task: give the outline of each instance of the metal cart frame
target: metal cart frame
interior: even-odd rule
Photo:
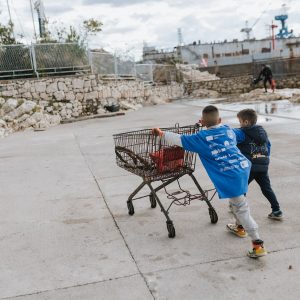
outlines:
[[[127,201],[127,205],[129,216],[135,213],[133,204],[133,200],[149,197],[151,208],[155,208],[158,204],[166,218],[166,222],[169,238],[174,238],[176,234],[174,225],[169,215],[169,211],[173,204],[187,206],[193,200],[198,200],[203,201],[207,204],[211,223],[215,224],[218,220],[218,216],[211,202],[216,193],[215,189],[203,190],[193,174],[195,167],[196,156],[195,153],[184,151],[181,147],[168,145],[162,138],[153,135],[150,128],[143,130],[134,131],[114,135],[115,149],[116,159],[117,165],[126,170],[141,177],[143,181],[129,196]],[[181,134],[195,134],[201,129],[198,124],[180,127],[178,126],[162,129],[164,130],[174,132]],[[199,192],[198,194],[192,194],[188,191],[181,188],[179,179],[185,175],[189,175],[196,186]],[[165,189],[169,199],[171,199],[171,203],[167,209],[163,205],[157,194],[161,189]],[[178,182],[179,190],[170,194],[165,187],[176,181]],[[151,193],[144,196],[134,198],[145,186],[149,187]],[[158,181],[162,182],[157,187],[153,187],[153,183]]]

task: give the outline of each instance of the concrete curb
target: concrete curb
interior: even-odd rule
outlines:
[[[110,117],[126,115],[125,114],[124,112],[117,112],[115,113],[97,114],[89,116],[80,117],[76,118],[72,118],[64,120],[61,121],[61,124],[73,123],[74,122],[83,121],[92,119],[101,118],[106,118]]]

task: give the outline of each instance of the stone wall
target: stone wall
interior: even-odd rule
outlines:
[[[165,102],[173,98],[178,98],[188,95],[196,97],[218,97],[218,95],[247,93],[253,89],[250,76],[244,76],[228,78],[224,78],[217,80],[194,82],[182,84],[174,83],[169,85],[157,86],[145,85],[140,81],[103,81],[93,74],[86,76],[82,76],[58,78],[51,78],[26,80],[4,81],[0,82],[0,136],[4,136],[11,132],[31,127],[36,128],[45,128],[50,126],[59,124],[62,120],[107,112],[105,107],[112,105],[119,105],[122,110],[135,109],[148,104],[156,104]],[[277,88],[300,88],[300,76],[291,77],[276,79]]]
[[[104,112],[104,107],[114,102],[120,104],[123,109],[133,108],[137,104],[141,104],[147,102],[157,102],[166,100],[175,97],[179,97],[183,95],[183,86],[176,84],[165,86],[145,86],[143,82],[139,81],[114,81],[104,82],[100,80],[94,75],[79,77],[50,78],[38,80],[23,80],[4,83],[0,83],[0,97],[5,98],[14,98],[20,100],[32,100],[44,110],[52,114],[59,114],[62,119]]]
[[[158,86],[145,85],[140,81],[102,81],[95,75],[90,75],[86,76],[57,78],[52,78],[25,80],[4,81],[0,82],[0,136],[11,132],[30,127],[39,128],[58,124],[62,120],[107,112],[105,106],[118,104],[122,110],[136,109],[146,104],[156,104],[168,101],[173,98],[182,97],[184,93],[183,85],[175,83],[170,85]]]
[[[219,80],[196,82],[187,83],[185,86],[185,92],[190,95],[195,91],[203,89],[215,91],[222,95],[229,94],[236,94],[247,93],[255,88],[264,86],[261,81],[259,85],[253,86],[250,85],[253,76],[239,76],[241,77],[222,78]],[[275,78],[276,83],[276,87],[280,89],[283,88],[300,88],[300,75],[297,76],[281,78]]]

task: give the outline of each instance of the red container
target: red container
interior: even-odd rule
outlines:
[[[274,79],[272,79],[271,82],[271,89],[274,91],[276,87],[276,84]]]
[[[152,153],[149,154],[151,158],[155,164],[158,171],[162,173],[176,170],[182,168],[184,164],[184,149],[178,146],[174,146],[172,147],[168,147]]]

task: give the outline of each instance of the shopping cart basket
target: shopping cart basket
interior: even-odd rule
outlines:
[[[163,137],[156,136],[152,134],[151,129],[146,129],[142,130],[134,131],[114,135],[115,149],[116,159],[117,165],[126,170],[141,177],[143,181],[132,193],[127,200],[128,214],[133,216],[134,212],[133,200],[149,197],[151,208],[156,208],[157,202],[167,220],[167,224],[168,236],[171,238],[175,237],[175,229],[172,221],[169,216],[170,209],[173,204],[187,206],[193,200],[200,200],[207,203],[211,223],[217,223],[218,219],[218,215],[213,207],[210,203],[216,193],[215,189],[203,190],[196,179],[193,174],[196,158],[195,153],[184,151],[182,147],[168,145]],[[180,127],[177,125],[174,127],[161,129],[163,130],[188,135],[197,133],[200,129],[199,124]],[[199,191],[199,194],[193,194],[181,187],[178,179],[185,175],[189,175],[192,179]],[[172,201],[166,210],[157,194],[160,189],[166,190],[167,198]],[[134,198],[137,194],[146,184],[151,191],[148,195]],[[175,192],[168,192],[166,187],[177,180],[179,189]],[[157,181],[161,182],[156,188],[152,184]]]

